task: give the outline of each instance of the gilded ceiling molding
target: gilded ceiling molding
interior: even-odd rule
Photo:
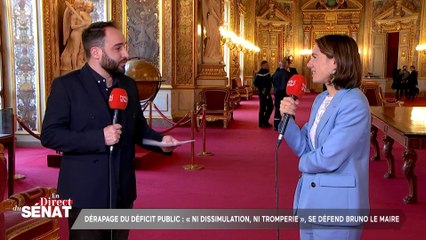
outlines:
[[[381,5],[376,4],[373,11],[374,19],[373,30],[379,32],[392,32],[396,31],[405,30],[416,29],[418,24],[419,16],[418,9],[415,8],[408,2],[398,0],[393,2],[393,4]]]
[[[324,29],[332,29],[336,25],[344,25],[359,24],[360,20],[361,11],[363,6],[360,2],[353,0],[344,0],[336,1],[336,5],[332,7],[328,7],[328,6],[324,1],[318,0],[311,0],[301,6],[303,17],[303,24],[320,25],[325,25]]]
[[[307,33],[306,34],[307,25],[311,30],[309,46],[312,46],[315,39],[327,34],[346,34],[352,36],[357,42],[358,40],[359,25],[361,18],[361,11],[364,6],[359,1],[353,0],[340,0],[330,4],[329,2],[320,0],[311,0],[302,5],[303,25],[305,29],[305,41]],[[309,45],[304,42],[304,46]]]

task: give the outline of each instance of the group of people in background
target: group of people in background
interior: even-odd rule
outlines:
[[[407,70],[407,66],[405,65],[401,68],[403,69],[398,69],[395,67],[393,75],[393,78],[392,89],[396,90],[396,96],[395,96],[397,100],[401,99],[404,95],[407,100],[413,100],[415,97],[419,92],[419,90],[417,86],[418,84],[418,73],[414,65],[410,66],[410,71]]]
[[[258,89],[259,101],[259,127],[270,127],[273,125],[269,123],[269,119],[272,114],[274,106],[275,107],[274,120],[274,130],[277,130],[279,124],[281,120],[281,115],[279,109],[281,100],[286,96],[286,87],[287,83],[292,76],[297,73],[296,68],[290,67],[291,61],[287,57],[279,62],[279,66],[274,73],[270,73],[268,62],[264,60],[261,63],[261,68],[256,74],[254,80],[254,86]],[[273,86],[274,100],[272,102],[271,92]]]

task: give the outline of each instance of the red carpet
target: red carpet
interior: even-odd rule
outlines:
[[[207,135],[207,151],[214,152],[215,156],[205,157],[196,156],[195,162],[206,166],[202,171],[186,171],[181,167],[191,161],[189,144],[179,147],[171,157],[153,153],[147,154],[137,165],[138,198],[133,207],[149,209],[155,208],[174,209],[196,208],[207,209],[213,208],[222,209],[230,209],[237,208],[244,209],[275,208],[274,173],[274,155],[277,133],[270,128],[262,129],[257,127],[257,114],[258,106],[257,97],[250,101],[242,101],[240,107],[234,112],[234,118],[228,129],[223,129],[221,122],[208,124]],[[372,209],[402,210],[407,220],[397,229],[368,229],[364,231],[362,240],[385,239],[391,240],[410,239],[423,239],[426,234],[426,188],[426,151],[418,151],[418,159],[415,171],[418,178],[418,204],[406,205],[401,201],[408,191],[407,183],[402,172],[401,146],[395,143],[394,148],[396,167],[396,179],[383,179],[387,165],[384,160],[370,163],[370,197]],[[188,240],[215,239],[232,240],[236,239],[253,240],[276,240],[276,230],[254,230],[131,230],[129,239],[162,240],[177,239]],[[15,189],[19,191],[36,186],[56,186],[58,169],[46,167],[46,154],[54,152],[43,148],[16,148],[16,172],[26,175],[26,179],[16,182]],[[279,149],[280,167],[280,208],[288,209],[292,207],[293,194],[299,173],[297,169],[298,160],[284,142]],[[301,124],[307,120],[308,114],[314,95],[306,95],[295,119]],[[190,128],[177,128],[170,133],[181,140],[190,139]],[[281,230],[280,239],[298,239],[298,229]],[[196,133],[195,153],[202,152],[201,133]],[[66,221],[61,220],[61,239],[67,239]]]

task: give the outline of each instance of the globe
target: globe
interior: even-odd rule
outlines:
[[[152,101],[155,97],[161,85],[161,76],[160,72],[156,66],[152,63],[144,59],[131,59],[126,63],[125,68],[125,74],[132,78],[136,81],[136,85],[138,90],[139,98],[142,103],[146,103],[148,101]]]

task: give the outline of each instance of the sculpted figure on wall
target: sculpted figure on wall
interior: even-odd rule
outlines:
[[[127,14],[128,18],[127,27],[128,45],[129,57],[140,57],[151,61],[158,64],[160,51],[159,38],[159,18],[158,20],[159,13],[157,5],[159,1],[149,0],[151,1],[146,1],[142,4],[136,1],[128,1],[128,10]]]
[[[65,47],[61,55],[61,62],[60,67],[61,71],[61,75],[75,69],[80,68],[84,64],[85,60],[85,56],[81,38],[81,35],[84,29],[90,25],[92,21],[90,14],[94,9],[93,3],[89,1],[84,2],[81,0],[75,0],[74,4],[70,4],[70,3],[66,1],[67,7],[64,12],[63,19],[63,43]]]
[[[203,0],[203,4],[202,8],[203,12],[203,19],[204,25],[206,32],[206,36],[204,42],[203,63],[211,63],[218,64],[222,62],[221,48],[220,41],[221,37],[220,35],[219,28],[222,22],[221,20],[220,5],[220,0]]]

